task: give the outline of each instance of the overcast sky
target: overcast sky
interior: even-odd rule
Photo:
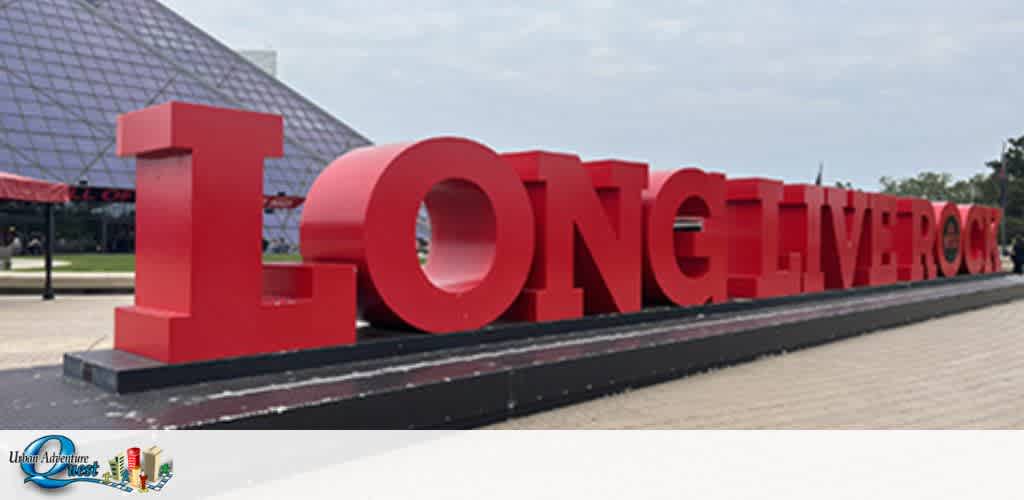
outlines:
[[[568,2],[517,0],[504,7],[489,1],[163,0],[167,5],[233,48],[272,48],[278,51],[281,79],[378,144],[443,135],[467,136],[501,151],[539,148],[577,153],[586,159],[613,157],[650,163],[654,169],[694,165],[736,176],[757,175],[811,183],[819,160],[826,161],[826,181],[849,180],[862,187],[875,188],[880,175],[909,176],[921,170],[947,171],[963,177],[982,170],[984,161],[997,157],[1003,138],[1024,134],[1024,12],[1019,1],[906,0],[890,1],[646,1],[589,0]]]

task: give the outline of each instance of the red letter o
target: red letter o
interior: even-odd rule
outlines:
[[[408,326],[431,333],[445,333],[482,327],[496,319],[511,305],[526,281],[534,251],[534,226],[531,204],[517,173],[489,148],[466,139],[440,138],[414,143],[362,148],[336,159],[315,181],[308,194],[301,225],[302,254],[305,259],[320,262],[351,262],[358,265],[360,316],[374,324]],[[421,201],[427,206],[432,226],[432,244],[428,264],[421,266],[414,243],[415,224]]]
[[[935,259],[942,277],[952,277],[958,274],[964,252],[961,243],[962,224],[959,212],[955,204],[951,203],[932,203],[935,214],[936,231],[935,246]]]

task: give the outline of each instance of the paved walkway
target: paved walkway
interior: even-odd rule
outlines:
[[[61,363],[63,352],[112,348],[113,320],[113,307],[132,304],[132,295],[103,296],[75,295],[59,296],[53,301],[44,301],[33,295],[16,296],[0,295],[0,369],[4,369]]]
[[[663,428],[1024,428],[1024,300],[871,334],[710,372],[499,424],[496,429]]]
[[[52,274],[53,284],[58,293],[62,290],[82,290],[99,291],[103,293],[116,293],[115,290],[125,290],[134,288],[134,272],[88,272],[56,270]],[[33,291],[42,289],[46,274],[42,271],[29,270],[31,271],[0,271],[0,290],[14,290]]]
[[[500,424],[494,428],[515,429],[580,428],[1024,428],[1024,301],[1007,304],[867,335],[722,369]],[[108,348],[112,345],[113,307],[132,303],[132,296],[63,296],[50,303],[31,296],[0,296],[0,369],[60,363],[64,351]]]
[[[11,260],[11,270],[45,269],[45,259],[40,257],[31,258],[25,257],[16,257]],[[65,267],[69,266],[71,262],[60,260],[54,260],[52,264],[54,268]]]

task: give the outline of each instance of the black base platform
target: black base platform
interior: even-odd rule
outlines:
[[[1023,298],[1024,280],[1007,274],[713,306],[699,309],[659,308],[629,315],[606,316],[542,325],[502,325],[475,332],[437,337],[364,330],[361,344],[344,348],[281,354],[223,362],[173,366],[162,365],[143,358],[120,358],[112,352],[68,355],[64,366],[0,372],[0,385],[7,396],[0,404],[0,420],[5,428],[410,428],[469,427],[587,399],[781,351],[801,348],[871,331]],[[156,385],[164,388],[116,395],[109,390],[135,391]],[[64,377],[64,373],[92,378],[90,382]],[[198,377],[211,380],[187,386]]]

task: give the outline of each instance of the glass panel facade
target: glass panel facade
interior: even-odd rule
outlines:
[[[172,100],[178,100],[282,114],[285,121],[285,157],[266,161],[265,193],[303,195],[321,169],[349,149],[369,144],[368,140],[155,0],[0,0],[0,170],[60,182],[123,187],[134,187],[134,162],[114,156],[114,131],[117,114]],[[298,242],[299,211],[276,211],[264,215],[266,239],[283,239],[293,245]]]

